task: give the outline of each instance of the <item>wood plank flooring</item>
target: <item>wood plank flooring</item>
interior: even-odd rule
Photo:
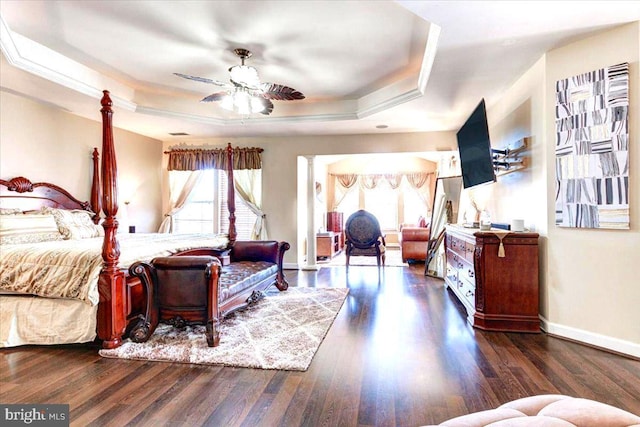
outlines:
[[[491,408],[510,400],[535,394],[556,393],[598,400],[640,414],[640,361],[634,360],[542,334],[490,333],[473,329],[466,324],[462,308],[440,280],[423,276],[423,264],[407,267],[387,267],[379,275],[376,267],[330,267],[317,271],[286,271],[290,285],[305,287],[349,287],[350,293],[307,372],[265,371],[261,370],[104,359],[99,356],[95,345],[24,347],[0,350],[0,403],[69,403],[71,411],[71,426],[414,426],[439,423],[450,417]]]

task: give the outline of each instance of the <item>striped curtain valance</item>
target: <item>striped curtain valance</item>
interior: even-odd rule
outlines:
[[[167,168],[170,171],[188,171],[212,169],[228,170],[228,155],[227,148],[219,149],[172,149],[166,152],[169,156]],[[232,148],[233,152],[233,170],[254,169],[261,169],[262,163],[261,158],[262,148],[251,147],[247,148],[236,147]]]

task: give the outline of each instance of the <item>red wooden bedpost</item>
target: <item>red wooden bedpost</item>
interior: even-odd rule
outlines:
[[[101,101],[103,126],[102,155],[102,208],[105,215],[103,226],[105,233],[102,250],[103,266],[99,279],[98,287],[100,298],[98,309],[98,337],[103,341],[103,348],[115,348],[121,344],[126,325],[125,299],[124,301],[126,286],[124,273],[118,269],[118,263],[120,252],[117,236],[118,223],[116,216],[118,210],[117,197],[117,169],[112,127],[112,102],[109,96],[109,91],[105,90]]]
[[[100,193],[99,162],[99,154],[98,150],[95,146],[92,154],[93,172],[91,188],[91,199],[90,197],[91,207],[92,210],[95,214],[93,220],[95,224],[98,224],[100,220],[101,203],[100,199],[101,191]]]
[[[235,193],[233,175],[233,149],[230,142],[228,143],[227,152],[227,176],[228,184],[227,188],[228,192],[227,197],[227,202],[229,213],[229,247],[232,247],[235,242],[237,236],[235,222],[236,222],[235,211]]]

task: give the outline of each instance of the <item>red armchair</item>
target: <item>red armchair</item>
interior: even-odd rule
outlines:
[[[424,262],[426,258],[430,234],[430,229],[429,225],[422,226],[414,225],[406,225],[402,224],[400,230],[400,238],[399,236],[402,260],[403,262],[416,261]]]

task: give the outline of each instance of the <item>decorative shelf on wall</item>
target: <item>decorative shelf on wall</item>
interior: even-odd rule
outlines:
[[[505,174],[521,170],[528,166],[528,157],[524,155],[530,144],[530,137],[524,137],[516,142],[516,148],[496,149],[492,149],[493,165],[497,176],[505,175]]]

